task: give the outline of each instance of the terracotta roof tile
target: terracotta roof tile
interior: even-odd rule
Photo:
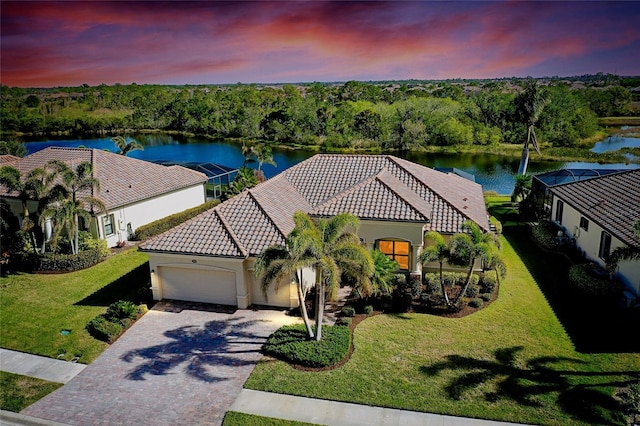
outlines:
[[[640,246],[640,238],[635,235],[633,225],[640,217],[640,169],[631,170],[588,179],[556,186],[549,190],[582,213],[587,218],[610,232],[624,243],[630,246]]]
[[[202,222],[197,229],[201,230],[217,226],[225,228],[226,233],[219,229],[209,231],[218,235],[229,235],[230,241],[237,244],[236,256],[256,255],[269,245],[282,242],[294,226],[292,218],[295,211],[304,211],[313,215],[328,216],[343,212],[351,212],[362,219],[400,221],[423,223],[430,229],[445,233],[458,233],[463,222],[469,219],[476,221],[483,230],[489,229],[481,186],[452,174],[446,174],[390,156],[362,155],[316,155],[220,205],[192,220]],[[173,236],[170,231],[141,245],[142,250],[179,252],[186,249],[183,240],[191,241],[199,236],[179,229],[178,236]],[[203,254],[228,257],[234,251],[228,243]],[[219,217],[218,222],[208,219],[214,211]]]
[[[103,201],[109,210],[158,196],[173,191],[204,183],[207,178],[204,174],[179,166],[172,166],[168,167],[101,150],[93,149],[49,147],[21,159],[11,164],[24,174],[35,168],[44,167],[47,162],[54,159],[62,161],[73,167],[85,161],[91,162],[94,170],[94,176],[100,181],[100,191],[95,195]],[[6,190],[0,186],[0,195],[7,195]]]

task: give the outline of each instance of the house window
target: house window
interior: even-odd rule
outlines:
[[[396,261],[399,265],[400,269],[407,270],[409,269],[409,263],[410,243],[405,241],[385,240],[378,240],[378,249],[390,258]]]
[[[581,217],[580,220],[580,228],[581,228],[586,231],[588,231],[589,225],[589,220],[583,217]]]
[[[611,236],[608,232],[602,231],[601,234],[599,252],[599,256],[601,259],[605,259],[609,256],[611,248]]]
[[[114,217],[112,214],[104,217],[103,218],[103,224],[105,238],[106,237],[114,234]]]
[[[559,200],[558,199],[556,206],[555,220],[558,224],[562,224],[563,208],[564,204],[563,201]]]

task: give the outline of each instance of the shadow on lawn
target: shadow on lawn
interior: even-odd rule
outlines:
[[[168,342],[144,348],[129,351],[122,356],[123,360],[130,363],[136,363],[138,358],[144,360],[127,374],[127,378],[131,380],[145,380],[146,375],[168,375],[173,368],[183,365],[187,375],[206,382],[213,382],[230,380],[220,374],[225,372],[224,366],[241,366],[255,364],[259,357],[246,355],[259,353],[267,336],[260,336],[248,328],[259,322],[254,320],[245,320],[241,317],[224,320],[214,320],[207,323],[202,327],[194,326],[185,326],[164,332],[164,336],[172,340]]]
[[[122,300],[132,301],[137,304],[146,303],[150,308],[153,304],[153,301],[150,286],[150,274],[149,263],[146,262],[83,299],[75,303],[75,305],[104,306],[108,306],[112,303]]]
[[[559,357],[542,357],[523,360],[517,356],[524,348],[520,346],[496,349],[493,360],[486,360],[457,355],[448,355],[445,361],[421,367],[421,372],[430,376],[434,376],[445,370],[462,371],[462,374],[455,378],[444,388],[451,400],[460,400],[465,393],[479,387],[485,389],[490,385],[491,391],[484,392],[484,399],[489,402],[496,402],[502,399],[509,399],[521,405],[531,407],[540,407],[544,405],[541,396],[549,394],[557,394],[557,403],[560,408],[577,420],[592,424],[625,424],[625,418],[621,404],[610,396],[605,388],[612,386],[622,387],[631,383],[630,375],[639,375],[639,371],[594,372],[574,370],[584,363],[578,360]],[[565,365],[571,364],[571,369],[555,369],[558,363]]]
[[[504,235],[534,278],[578,351],[585,353],[631,353],[640,352],[640,339],[633,335],[634,324],[640,324],[640,309],[621,309],[607,304],[582,300],[567,287],[568,273],[571,264],[568,259],[559,254],[546,252],[538,248],[531,239],[529,226],[522,224],[504,227]]]

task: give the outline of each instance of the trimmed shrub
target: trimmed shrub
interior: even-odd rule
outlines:
[[[478,308],[483,306],[483,300],[480,298],[472,298],[468,303],[469,306],[473,308]]]
[[[134,235],[129,236],[129,240],[136,241],[141,241],[160,234],[216,206],[221,201],[217,200],[210,200],[196,207],[174,214],[139,227],[135,230]]]
[[[352,323],[352,318],[341,317],[343,318],[338,318],[335,323],[336,326],[340,326],[349,327]]]
[[[493,274],[489,275],[486,272],[480,281],[480,286],[483,293],[493,293],[497,285],[496,277]]]
[[[409,284],[409,289],[412,297],[415,298],[419,297],[423,290],[422,277],[421,275],[416,274],[412,274],[410,275]]]
[[[78,254],[66,254],[46,253],[42,255],[31,253],[20,253],[16,254],[14,267],[19,270],[27,272],[55,271],[66,272],[70,272],[88,268],[102,261],[105,257],[100,248],[94,248],[79,252]]]
[[[115,320],[130,319],[134,319],[138,317],[139,311],[138,307],[133,302],[120,300],[120,301],[111,304],[108,308],[105,314],[106,318]]]
[[[551,223],[547,221],[542,221],[535,225],[532,229],[532,235],[534,240],[542,248],[547,250],[556,251],[560,249],[560,244],[557,238],[557,233],[558,229]]]
[[[352,306],[344,306],[341,310],[341,315],[344,317],[354,317],[356,313],[356,311],[354,307]]]
[[[581,264],[572,266],[569,271],[569,284],[579,295],[596,300],[611,301],[621,296],[624,290],[624,286],[619,282],[608,277],[597,274],[593,264]]]
[[[471,284],[470,284],[468,288],[467,287],[466,297],[473,298],[477,297],[479,293],[479,286]]]
[[[374,310],[372,305],[365,305],[363,309],[364,314],[368,315],[372,314]]]
[[[439,274],[435,273],[426,273],[424,277],[426,292],[429,294],[437,294],[441,292],[440,281]]]
[[[111,252],[110,251],[106,240],[94,238],[89,234],[79,241],[79,245],[80,251],[95,250],[99,251],[103,258],[109,256]]]
[[[482,293],[480,296],[480,297],[483,301],[487,302],[491,301],[492,297],[492,294],[490,293]]]
[[[310,367],[325,367],[334,365],[346,357],[349,351],[351,340],[349,327],[339,326],[324,326],[322,341],[308,340],[304,324],[297,324],[282,327],[269,337],[264,347],[266,353],[287,362]]]
[[[87,327],[90,334],[96,338],[103,341],[110,342],[114,341],[123,331],[123,326],[118,322],[113,322],[109,320],[103,315],[99,315],[90,321]]]

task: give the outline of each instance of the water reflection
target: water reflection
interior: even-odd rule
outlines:
[[[151,161],[158,160],[167,160],[179,162],[211,162],[230,167],[240,167],[244,160],[240,143],[216,141],[206,139],[163,134],[134,134],[133,137],[144,146],[144,151],[134,150],[129,153],[130,157]],[[495,191],[501,194],[511,194],[514,184],[514,176],[517,172],[519,159],[492,154],[474,154],[466,153],[442,154],[409,152],[393,154],[428,167],[456,168],[474,175],[485,191]],[[109,136],[105,138],[50,140],[26,143],[27,149],[30,153],[52,146],[75,147],[81,146],[116,151],[116,147]],[[530,161],[528,172],[534,174],[562,168],[617,168],[621,169],[640,168],[639,164],[605,164],[574,162],[537,161],[534,156]],[[263,171],[267,177],[271,177],[315,154],[315,151],[307,150],[274,149],[274,159],[278,166],[263,165]]]

